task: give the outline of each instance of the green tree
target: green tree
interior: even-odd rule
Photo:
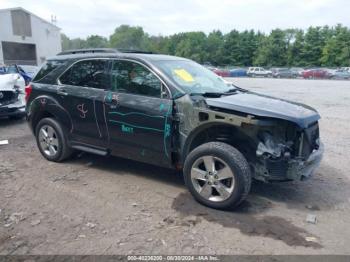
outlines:
[[[337,66],[350,66],[350,28],[339,25],[332,27],[327,26],[321,27],[310,27],[305,31],[298,29],[274,29],[267,35],[252,30],[240,32],[235,29],[224,35],[220,30],[214,30],[207,35],[202,32],[193,32],[179,33],[168,36],[151,36],[144,32],[143,28],[125,25],[118,26],[108,40],[104,37],[96,35],[89,36],[85,39],[77,38],[71,39],[62,33],[62,50],[72,49],[106,47],[151,51],[157,53],[161,53],[180,56],[192,59],[200,63],[209,62],[216,66],[228,65],[243,66],[259,65],[264,66],[300,66],[304,67],[321,65],[330,67]]]
[[[322,51],[322,56],[320,60],[323,66],[350,66],[350,30],[347,28],[340,25],[337,25],[334,30],[334,34],[327,39],[324,47]]]
[[[86,41],[86,40],[79,38],[70,39],[70,38],[63,34],[61,34],[61,38],[62,50],[67,50],[78,49],[87,48]]]
[[[257,51],[257,55],[255,59],[254,64],[264,66],[286,66],[287,62],[287,58],[286,51],[287,53],[288,42],[286,38],[286,33],[282,30],[276,29],[271,31],[270,36],[266,37]]]
[[[305,66],[320,66],[321,62],[320,61],[322,55],[322,51],[325,44],[325,40],[322,34],[321,27],[309,27],[305,35],[305,39],[303,49],[302,48],[302,53],[303,61],[305,62]]]
[[[181,39],[178,43],[176,47],[175,55],[185,57],[201,63],[205,62],[207,55],[205,51],[206,35],[202,32],[190,32],[182,34],[182,39]]]
[[[222,65],[225,57],[223,45],[224,43],[224,37],[221,31],[217,30],[210,32],[207,38],[205,49],[206,53],[207,53],[206,58],[207,62],[209,62],[215,66]]]
[[[137,27],[126,25],[121,25],[115,29],[114,33],[110,36],[109,41],[110,46],[113,48],[127,49],[134,50],[145,50],[149,49],[149,42],[148,35],[144,32],[142,27]]]
[[[253,65],[253,61],[255,53],[259,46],[261,39],[261,34],[258,32],[257,34],[252,30],[248,31],[245,31],[241,33],[240,34],[239,57],[239,61],[238,65],[249,66]]]
[[[104,48],[108,47],[108,40],[104,37],[96,35],[90,35],[92,36],[88,36],[86,40],[86,47],[91,48]]]
[[[304,44],[304,34],[303,30],[294,30],[294,33],[291,39],[288,47],[287,56],[287,62],[288,66],[304,66],[307,64],[304,60],[302,52],[303,52]]]
[[[233,30],[224,36],[224,42],[223,47],[225,54],[223,59],[223,63],[227,65],[240,65],[240,57],[239,59],[240,53],[240,34],[237,30]]]
[[[70,40],[65,34],[61,34],[61,44],[62,50],[69,50],[70,48]]]

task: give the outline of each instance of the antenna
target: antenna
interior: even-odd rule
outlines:
[[[56,24],[57,22],[57,20],[56,15],[51,15],[51,23]]]

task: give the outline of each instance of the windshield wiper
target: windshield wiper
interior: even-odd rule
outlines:
[[[221,97],[222,95],[226,95],[225,93],[219,92],[205,92],[203,93],[191,93],[188,95],[193,96],[197,96],[212,97]]]
[[[229,89],[229,90],[225,92],[225,94],[229,94],[237,92],[239,90],[236,88],[231,88],[233,89]]]
[[[224,92],[212,92],[196,93],[190,93],[191,96],[196,96],[213,97],[218,97],[232,95],[236,93],[239,89],[235,88]]]

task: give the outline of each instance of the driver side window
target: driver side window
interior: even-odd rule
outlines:
[[[113,61],[111,72],[111,87],[112,91],[143,95],[155,97],[161,97],[161,93],[162,85],[161,81],[149,70],[145,67],[137,63],[129,61]]]

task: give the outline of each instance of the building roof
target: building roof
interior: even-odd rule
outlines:
[[[49,22],[46,20],[25,9],[21,7],[16,7],[12,8],[0,9],[0,12],[3,12],[17,10],[21,10],[37,18],[43,22],[48,24],[53,27],[58,28],[56,29],[61,30],[61,28],[50,22]]]

